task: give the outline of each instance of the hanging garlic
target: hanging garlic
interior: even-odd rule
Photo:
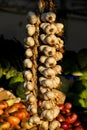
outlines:
[[[54,57],[50,57],[46,58],[46,59],[44,63],[47,68],[51,67],[55,67],[57,63]]]
[[[42,105],[41,107],[45,109],[52,109],[54,106],[51,101],[44,101],[43,100]]]
[[[47,46],[43,48],[43,53],[47,56],[52,56],[56,54],[56,50],[55,47],[53,47]]]
[[[37,21],[38,17],[36,16],[35,12],[31,11],[29,11],[27,17],[28,21],[30,24],[34,24],[38,22]]]
[[[41,113],[41,117],[48,121],[52,121],[54,119],[53,115],[53,111],[51,110],[45,110]]]
[[[26,26],[28,35],[30,36],[34,36],[32,35],[35,34],[35,26],[30,24],[27,24]]]
[[[53,109],[52,107],[53,113],[53,117],[56,118],[60,112],[60,109],[58,107],[54,107]]]
[[[49,126],[49,130],[56,130],[56,128],[61,126],[60,122],[57,120],[52,120],[54,121],[50,122]],[[60,128],[59,127],[59,129],[60,129]]]
[[[53,68],[56,74],[61,74],[62,70],[62,67],[59,65],[57,65]]]
[[[50,68],[47,68],[43,70],[42,69],[41,74],[45,76],[43,77],[50,78],[55,77],[56,73],[55,70],[54,70]]]
[[[48,88],[46,88],[42,86],[40,86],[40,91],[42,94],[48,91]]]
[[[32,115],[37,114],[37,105],[35,104],[31,104],[33,105],[29,105],[27,109],[28,112],[29,110],[30,114],[34,114]]]
[[[48,121],[43,121],[43,119],[40,123],[40,130],[48,130],[48,125],[49,125]]]
[[[44,30],[49,24],[50,26],[50,23],[48,23],[44,22],[46,23],[41,23],[40,26],[40,28]]]
[[[43,66],[39,66],[38,69],[40,73],[47,68]]]
[[[33,47],[35,44],[35,42],[33,38],[32,37],[28,37],[24,39],[25,44],[25,48]]]
[[[31,91],[34,89],[34,84],[31,82],[29,81],[24,83],[24,87],[26,90],[27,92],[28,90]]]
[[[63,54],[60,52],[56,52],[54,56],[55,60],[58,61],[62,59],[63,58]]]
[[[47,56],[42,55],[39,60],[41,63],[44,63],[47,58]]]
[[[45,34],[42,34],[41,33],[40,38],[43,43],[47,43],[46,42],[45,40],[46,36]]]
[[[30,70],[25,70],[27,71],[24,71],[23,75],[25,80],[29,81],[32,80],[32,74]]]
[[[24,63],[24,67],[27,68],[32,68],[32,64],[33,65],[31,60],[30,59],[26,59],[22,62]]]
[[[64,25],[61,23],[55,23],[55,25],[57,29],[56,35],[57,34],[61,36],[63,34],[64,30]]]
[[[47,35],[45,39],[45,43],[49,44],[50,45],[56,45],[58,42],[58,38],[53,34],[49,34],[51,35]]]
[[[43,13],[41,16],[41,20],[45,22],[46,21],[51,23],[55,21],[56,19],[56,14],[53,12],[46,12],[48,13]]]
[[[36,101],[36,97],[31,93],[27,95],[26,98],[29,102],[30,104],[34,104]]]
[[[28,59],[29,58],[33,56],[32,50],[29,48],[27,50],[26,48],[25,55]]]
[[[47,91],[47,92],[43,94],[44,100],[54,100],[55,98],[55,94],[51,91]]]
[[[35,115],[34,115],[31,117],[30,117],[28,122],[30,125],[35,124],[37,125],[40,124],[40,119],[36,113]]]
[[[43,29],[44,31],[47,35],[52,34],[56,34],[57,30],[56,26],[53,24],[49,24],[51,25],[48,25]]]

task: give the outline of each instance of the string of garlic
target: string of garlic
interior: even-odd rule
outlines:
[[[62,71],[62,67],[57,63],[63,58],[63,50],[62,52],[64,45],[64,41],[58,36],[62,36],[64,29],[64,27],[62,23],[56,23],[56,15],[57,14],[52,11],[53,7],[52,8],[53,4],[52,0],[46,0],[48,1],[43,0],[39,0],[38,5],[39,9],[39,13],[36,14],[36,12],[29,11],[27,17],[28,23],[26,26],[27,32],[27,36],[24,40],[25,46],[24,44],[25,50],[25,59],[23,63],[24,63],[25,70],[23,73],[25,81],[24,86],[25,90],[26,100],[28,104],[27,109],[31,115],[28,121],[28,124],[29,128],[36,125],[38,126],[39,124],[39,129],[48,130],[54,130],[58,127],[59,128],[60,127],[60,123],[56,120],[55,120],[58,115],[60,111],[58,107],[58,103],[64,103],[65,97],[65,95],[57,89],[62,86],[61,85],[61,81],[59,77]],[[38,106],[39,101],[41,101],[42,106]],[[38,95],[37,97],[37,93],[38,91]],[[61,100],[62,97],[62,102]]]

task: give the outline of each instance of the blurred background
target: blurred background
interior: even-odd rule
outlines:
[[[77,51],[81,49],[82,48],[86,48],[87,46],[87,10],[87,0],[65,0],[67,1],[61,0],[54,0],[55,6],[57,13],[57,18],[58,16],[61,20],[61,22],[64,22],[65,26],[65,47],[69,50],[73,50]],[[25,36],[25,27],[27,23],[26,16],[28,11],[30,10],[34,10],[37,8],[37,4],[38,0],[0,0],[0,35],[4,35],[4,37],[10,39],[15,37],[18,40],[23,44]]]

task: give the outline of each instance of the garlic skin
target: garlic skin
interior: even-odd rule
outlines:
[[[29,81],[32,80],[32,74],[30,70],[25,70],[27,71],[24,71],[23,75],[25,80]]]
[[[33,36],[34,35],[36,30],[34,25],[28,24],[26,26],[28,35],[31,36]]]
[[[49,24],[51,25],[48,25],[43,29],[44,31],[47,35],[52,34],[56,34],[57,30],[56,26],[53,24]]]
[[[32,68],[33,65],[31,60],[29,59],[25,59],[23,62],[25,68]]]
[[[33,54],[31,48],[27,48],[29,49],[26,49],[25,54],[26,58],[29,58],[33,56]]]
[[[49,126],[49,130],[56,130],[56,128],[61,126],[60,122],[56,120],[52,120],[54,121],[50,122]]]
[[[26,48],[33,47],[35,44],[35,42],[33,38],[32,37],[28,37],[24,39],[25,47]]]
[[[30,11],[29,10],[27,17],[29,23],[32,24],[36,24],[37,23],[37,19],[38,19],[35,13],[36,12]]]

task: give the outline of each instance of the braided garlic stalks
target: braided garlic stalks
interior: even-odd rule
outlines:
[[[59,115],[60,111],[58,107],[58,104],[63,104],[65,100],[65,94],[58,90],[61,86],[61,80],[59,76],[62,72],[62,68],[58,63],[63,57],[63,50],[62,52],[64,46],[64,42],[60,37],[63,33],[64,29],[64,25],[61,23],[56,23],[56,15],[52,10],[52,0],[49,0],[48,5],[47,5],[46,1],[42,0],[40,0],[39,3],[39,13],[35,14],[37,13],[30,11],[27,16],[28,22],[27,26],[26,24],[27,34],[27,39],[26,37],[24,41],[25,43],[25,57],[24,64],[25,70],[23,74],[24,76],[25,81],[24,85],[26,97],[26,100],[28,104],[27,109],[31,115],[28,121],[28,129],[34,126],[39,126],[39,130],[54,130],[61,125],[57,120],[53,120]],[[47,12],[47,7],[49,6],[50,3],[50,7]],[[38,104],[41,102],[40,106]]]

